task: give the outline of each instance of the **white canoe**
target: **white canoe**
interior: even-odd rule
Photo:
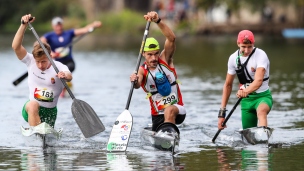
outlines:
[[[243,141],[249,143],[253,145],[258,144],[268,144],[271,136],[274,129],[268,127],[263,126],[259,127],[255,127],[242,130],[239,131],[240,135],[241,134]]]
[[[28,137],[38,138],[42,143],[42,147],[45,148],[49,146],[54,146],[61,137],[61,136],[63,129],[61,128],[58,130],[56,130],[48,124],[44,122],[34,127],[28,128],[21,126],[21,131],[23,136]]]
[[[164,151],[168,151],[172,152],[172,154],[176,153],[178,150],[180,140],[179,131],[177,127],[173,124],[175,128],[172,128],[174,127],[168,129],[168,127],[158,130],[157,132],[153,131],[151,126],[143,128],[143,129],[141,132],[141,140],[142,144],[144,144],[155,147],[157,149]],[[178,131],[175,130],[177,129]]]

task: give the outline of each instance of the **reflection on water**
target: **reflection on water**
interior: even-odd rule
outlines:
[[[56,153],[54,150],[50,151],[37,149],[37,151],[36,152],[32,151],[21,150],[21,163],[20,163],[22,170],[38,171],[43,170],[57,170],[58,166],[58,161]]]
[[[260,147],[253,149],[248,148],[250,149],[245,148],[241,149],[237,156],[231,156],[231,150],[233,149],[217,148],[216,150],[218,158],[218,161],[220,169],[218,170],[247,170],[266,171],[272,168],[268,166],[270,166],[272,155],[267,147]]]
[[[14,55],[7,42],[13,39],[9,36],[0,40],[5,42],[1,48],[0,77],[1,81],[0,90],[1,103],[0,114],[3,121],[0,126],[1,141],[0,146],[0,170],[162,170],[290,170],[288,169],[299,170],[304,167],[302,162],[304,151],[304,122],[304,85],[302,81],[304,76],[304,71],[302,67],[304,60],[301,56],[304,52],[301,44],[296,42],[290,42],[283,39],[270,39],[257,36],[257,46],[265,50],[270,58],[271,66],[271,73],[270,84],[274,99],[274,105],[269,117],[269,127],[274,128],[272,143],[282,144],[281,148],[271,148],[246,146],[240,142],[240,138],[235,136],[235,132],[241,127],[239,106],[235,111],[227,123],[228,128],[222,131],[214,144],[210,142],[217,130],[217,114],[221,99],[221,93],[226,73],[227,57],[236,50],[235,38],[230,36],[212,37],[205,37],[194,39],[186,38],[177,40],[177,50],[175,54],[175,62],[181,85],[185,105],[188,113],[185,121],[179,128],[181,132],[180,153],[174,156],[148,147],[140,146],[140,130],[151,122],[148,103],[142,90],[134,90],[132,100],[129,109],[134,119],[128,150],[126,154],[105,153],[105,148],[113,123],[117,117],[124,109],[130,88],[129,76],[134,69],[138,52],[138,41],[134,44],[130,43],[126,46],[114,46],[108,51],[107,42],[98,37],[88,37],[75,46],[76,69],[73,74],[74,78],[72,90],[76,98],[86,101],[97,113],[106,128],[104,132],[90,139],[85,139],[77,125],[71,113],[71,107],[72,101],[70,97],[60,99],[58,106],[58,118],[55,128],[63,128],[63,137],[55,148],[44,151],[38,147],[29,147],[20,134],[20,125],[27,125],[21,116],[21,109],[24,103],[28,98],[28,88],[25,81],[16,87],[12,85],[13,80],[23,74],[26,68]],[[237,99],[231,96],[227,108],[231,109]],[[25,41],[29,43],[28,50],[32,43],[28,35]],[[86,42],[94,42],[94,46],[91,44]]]
[[[241,154],[242,158],[242,162],[241,167],[243,170],[250,170],[265,171],[269,170],[269,163],[271,163],[271,154],[270,156],[267,148],[260,148],[262,149],[255,151],[256,150],[252,150],[242,149]]]
[[[108,153],[98,150],[84,150],[50,149],[44,151],[37,148],[33,149],[1,149],[0,154],[0,170],[29,170],[33,171],[50,170],[111,170],[115,171],[144,170],[151,170],[155,171],[160,170],[225,170],[256,170],[260,171],[273,170],[299,170],[303,169],[303,163],[301,162],[303,158],[303,150],[304,144],[291,147],[287,149],[281,148],[269,148],[261,146],[251,146],[243,148],[217,147],[212,148],[203,146],[203,150],[199,152],[189,152],[174,156],[162,152],[150,154],[141,150],[119,154],[120,153]]]

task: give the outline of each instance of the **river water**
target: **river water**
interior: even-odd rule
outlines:
[[[303,57],[304,51],[301,40],[289,40],[273,37],[256,36],[256,46],[265,50],[269,57],[271,64],[270,86],[274,99],[274,106],[268,117],[269,127],[274,128],[270,143],[274,145],[270,147],[263,145],[243,145],[236,131],[241,128],[240,115],[240,106],[236,109],[227,123],[228,128],[222,131],[214,144],[210,142],[217,130],[217,113],[220,106],[222,88],[226,74],[228,57],[236,50],[235,36],[216,36],[193,38],[186,37],[177,39],[177,50],[174,57],[178,75],[182,83],[181,88],[187,112],[186,122],[179,126],[181,133],[181,140],[178,154],[173,156],[169,153],[156,150],[151,147],[142,145],[140,141],[140,130],[150,123],[149,106],[144,93],[141,89],[134,91],[129,110],[133,117],[133,126],[130,140],[126,153],[106,153],[106,144],[114,122],[119,114],[124,110],[131,85],[129,81],[129,76],[135,68],[140,44],[141,38],[128,38],[131,42],[123,40],[112,41],[108,38],[90,35],[75,45],[74,50],[76,65],[72,91],[76,97],[90,104],[98,115],[105,126],[105,131],[91,138],[85,139],[71,114],[71,107],[72,101],[70,97],[60,98],[58,105],[58,115],[55,127],[64,129],[62,138],[55,147],[44,150],[38,145],[21,136],[20,125],[27,126],[21,115],[22,106],[28,99],[27,79],[15,87],[12,82],[26,71],[25,65],[18,60],[10,47],[13,35],[0,35],[0,62],[0,91],[1,103],[0,114],[1,118],[0,131],[0,170],[125,170],[264,170],[302,170],[304,166],[303,160],[304,154],[304,81]],[[237,80],[227,107],[229,111],[238,99],[234,95],[237,89]],[[29,33],[24,40],[27,50],[31,51],[31,46],[34,40],[33,35]],[[163,45],[163,38],[159,38],[161,45]]]

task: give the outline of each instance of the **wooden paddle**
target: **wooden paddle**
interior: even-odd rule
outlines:
[[[93,26],[92,28],[89,29],[87,33],[83,34],[68,44],[63,47],[58,53],[62,53],[66,48],[74,44],[84,37],[86,35],[89,33],[93,32],[94,30]],[[22,82],[26,77],[27,79],[28,73],[27,71],[26,73],[25,73],[14,81],[13,80],[13,85],[17,86],[18,84]]]
[[[73,116],[82,132],[86,139],[87,138],[91,137],[105,130],[105,128],[101,121],[95,112],[90,105],[85,102],[81,100],[76,99],[75,97],[68,86],[65,80],[61,79],[60,79],[68,92],[73,100],[72,106],[71,108]],[[57,74],[59,71],[50,55],[47,51],[36,32],[32,25],[28,21],[29,28],[33,33],[39,43],[40,44],[51,63]]]
[[[228,116],[227,116],[222,124],[223,127],[224,125],[225,127],[226,123],[236,108],[242,99],[243,98],[239,98],[235,105],[234,105],[232,109],[229,113]],[[212,140],[213,144],[215,141],[215,140],[221,131],[221,129],[218,129],[217,133],[215,135]]]
[[[107,151],[114,152],[122,152],[126,151],[131,132],[132,128],[133,120],[133,118],[130,112],[128,111],[132,96],[135,82],[132,82],[127,102],[125,109],[117,118],[113,126],[108,142],[107,147]],[[135,69],[135,73],[138,73],[139,68],[143,50],[145,45],[146,40],[151,22],[149,20],[146,25],[146,26],[141,46],[140,51],[138,57],[137,64]]]

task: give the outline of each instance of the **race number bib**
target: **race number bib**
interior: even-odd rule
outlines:
[[[55,50],[56,53],[60,53],[59,54],[58,58],[63,58],[67,56],[69,54],[70,50],[67,46],[67,48],[61,47],[57,48]]]
[[[48,102],[53,102],[54,98],[53,96],[54,96],[53,90],[50,90],[46,88],[35,88],[34,94],[34,98],[39,101]]]
[[[177,103],[177,97],[175,93],[173,92],[172,92],[167,96],[161,97],[160,99],[156,99],[155,102],[156,105],[158,110],[162,110],[169,106],[174,104]]]

